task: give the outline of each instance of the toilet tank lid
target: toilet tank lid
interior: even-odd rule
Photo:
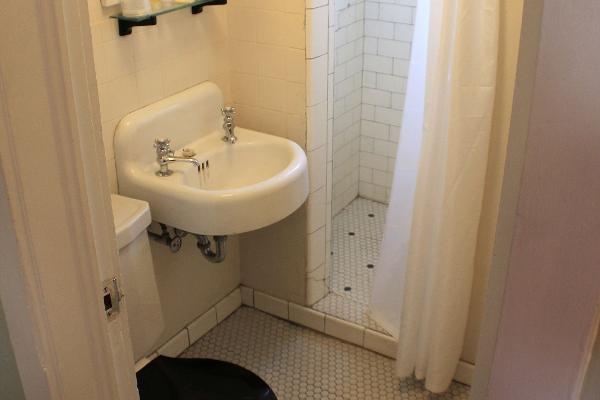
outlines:
[[[111,198],[113,213],[116,236],[119,250],[131,243],[134,239],[150,225],[151,219],[149,204],[144,201],[130,198],[115,194],[111,194]]]

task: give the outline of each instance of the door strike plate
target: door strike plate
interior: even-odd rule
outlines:
[[[103,301],[106,314],[109,319],[113,318],[119,313],[121,301],[124,296],[120,290],[118,281],[116,277],[115,278],[109,279],[103,282]]]

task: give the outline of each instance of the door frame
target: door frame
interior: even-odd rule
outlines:
[[[485,399],[493,365],[497,339],[502,316],[502,308],[512,246],[512,242],[516,224],[518,204],[521,191],[521,181],[523,172],[529,127],[529,121],[537,67],[537,58],[541,36],[541,25],[544,0],[524,0],[521,34],[511,120],[499,212],[496,229],[493,254],[486,292],[485,312],[481,329],[471,395],[471,399]]]
[[[481,330],[474,378],[471,390],[471,399],[487,399],[490,395],[490,385],[494,364],[501,350],[497,348],[501,335],[503,320],[507,316],[503,307],[507,299],[507,282],[511,267],[515,271],[512,256],[515,233],[522,229],[523,217],[519,208],[521,197],[536,190],[530,186],[523,186],[522,178],[525,164],[528,159],[527,151],[531,112],[534,101],[536,82],[538,78],[538,58],[543,31],[549,29],[548,24],[543,25],[545,0],[525,0],[524,5],[521,38],[512,114],[500,206],[491,267],[486,295],[485,315]],[[600,297],[594,315],[590,317],[590,329],[584,333],[586,342],[582,344],[582,356],[577,366],[570,365],[576,370],[572,389],[569,394],[569,400],[580,400],[600,324]],[[561,29],[560,21],[551,20],[554,26],[550,25],[553,29]],[[496,375],[501,375],[501,371],[494,371]],[[589,378],[598,381],[597,377]],[[593,374],[598,371],[588,371]],[[492,396],[498,395],[492,392]]]
[[[102,304],[102,280],[119,275],[117,254],[102,140],[98,97],[86,0],[24,0],[5,3],[0,18],[0,261],[0,304],[3,308],[25,398],[61,400],[129,400],[138,398],[135,384],[134,367],[125,313],[108,323]],[[523,112],[512,121],[503,199],[487,304],[472,394],[472,399],[484,399],[491,371],[499,325],[526,144],[529,112]],[[525,89],[515,95],[516,110],[528,109],[533,83],[543,0],[526,0],[523,21],[528,25],[523,31],[517,86]]]
[[[25,0],[5,3],[0,14],[0,258],[0,302],[3,307],[24,395],[26,399],[95,400],[118,399],[129,400],[138,398],[135,382],[134,367],[125,312],[108,322],[102,300],[102,281],[108,277],[119,277],[118,258],[102,141],[99,105],[86,0]]]

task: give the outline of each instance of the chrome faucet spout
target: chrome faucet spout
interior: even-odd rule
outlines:
[[[201,162],[198,160],[194,158],[189,158],[173,156],[168,156],[170,157],[166,157],[163,159],[167,162],[187,162],[192,164],[199,168],[201,167]]]
[[[170,176],[173,171],[169,169],[168,164],[174,162],[184,162],[193,164],[199,172],[201,170],[202,164],[200,161],[194,158],[189,158],[173,156],[162,156],[157,158],[157,161],[160,167],[160,168],[156,173],[156,175],[161,176]]]
[[[169,163],[176,162],[185,162],[193,164],[199,172],[202,167],[202,163],[198,160],[194,158],[191,158],[174,156],[174,152],[170,149],[170,139],[167,138],[163,139],[156,139],[154,146],[156,149],[156,160],[159,165],[159,169],[155,174],[162,177],[169,176],[174,172],[169,169]]]

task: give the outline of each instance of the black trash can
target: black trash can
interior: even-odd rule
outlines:
[[[210,359],[198,359],[172,358],[159,356],[147,365],[137,373],[138,388],[141,400],[277,400],[275,394],[265,381],[251,371],[237,365],[223,361]]]

